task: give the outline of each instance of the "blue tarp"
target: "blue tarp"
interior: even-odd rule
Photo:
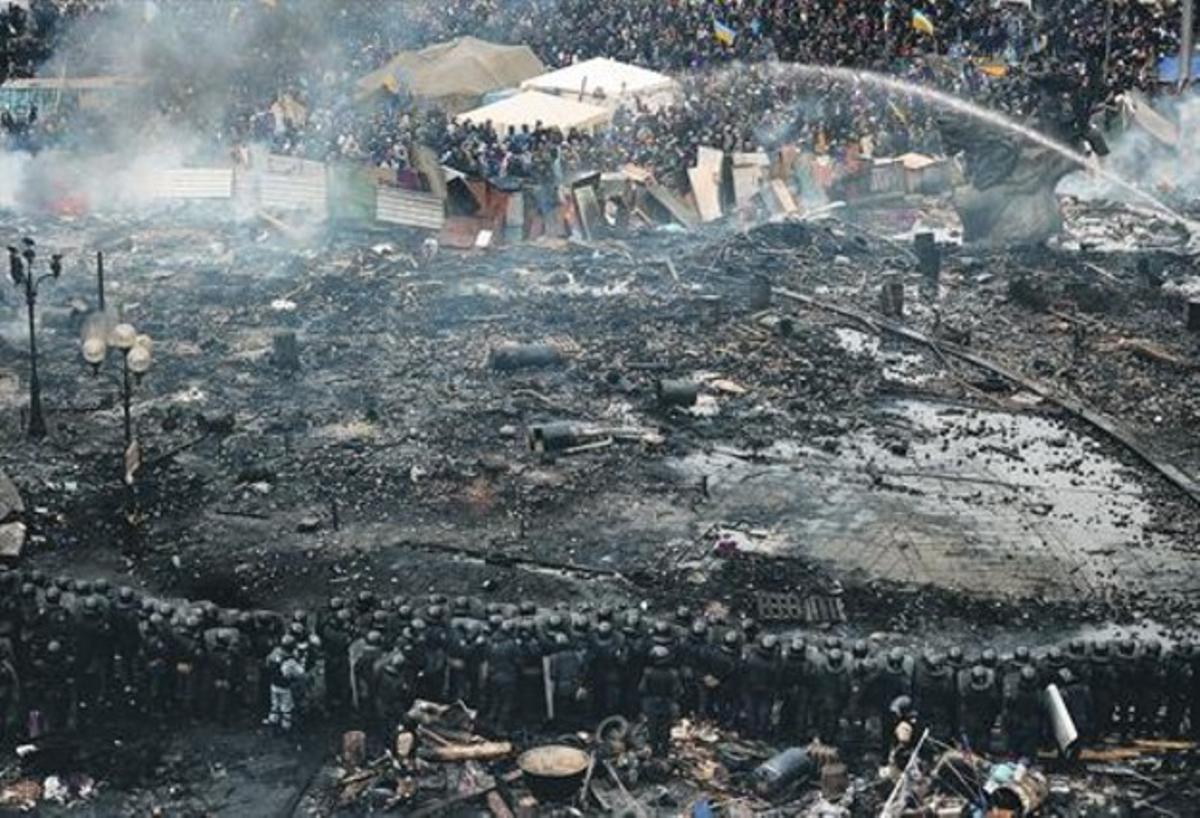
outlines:
[[[1158,78],[1160,82],[1169,83],[1175,83],[1179,81],[1181,64],[1178,55],[1160,57],[1158,65]],[[1200,80],[1200,50],[1192,55],[1191,77],[1193,81]]]

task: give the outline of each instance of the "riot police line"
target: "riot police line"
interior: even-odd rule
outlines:
[[[102,580],[81,581],[25,570],[0,572],[0,711],[5,739],[34,738],[49,731],[84,729],[115,710],[161,717],[206,717],[229,723],[253,717],[286,732],[308,716],[355,720],[384,734],[399,723],[414,700],[463,701],[478,710],[484,727],[501,734],[521,729],[587,727],[612,714],[646,718],[651,746],[665,754],[671,722],[681,714],[703,717],[751,736],[799,743],[815,736],[828,743],[865,742],[886,748],[899,700],[936,735],[985,751],[1002,750],[1025,756],[1054,743],[1044,692],[1053,683],[1085,744],[1104,737],[1200,736],[1200,651],[1190,637],[1166,648],[1156,639],[1075,640],[1001,655],[991,648],[914,651],[827,636],[766,634],[753,622],[700,615],[685,607],[656,619],[635,608],[489,603],[469,597],[379,597],[365,590],[352,598],[333,597],[318,611],[246,611],[145,596]]]

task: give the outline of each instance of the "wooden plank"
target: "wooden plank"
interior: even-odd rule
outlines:
[[[525,206],[524,195],[518,192],[509,197],[505,220],[504,238],[509,242],[518,242],[524,238],[525,214]]]
[[[697,212],[672,192],[658,183],[648,182],[645,186],[646,193],[666,210],[675,220],[688,229],[693,229],[701,223]]]
[[[433,195],[389,186],[379,186],[376,192],[376,218],[382,222],[435,230],[440,230],[446,223],[444,202]]]
[[[604,230],[604,221],[594,189],[590,187],[583,186],[572,189],[580,225],[586,239],[591,240],[602,237]]]
[[[700,146],[697,151],[696,168],[708,170],[715,174],[720,173],[724,157],[723,151],[705,146]]]
[[[757,166],[734,166],[733,171],[733,181],[735,204],[739,208],[748,206],[760,189],[761,175],[761,169]]]
[[[1134,122],[1158,141],[1169,147],[1176,147],[1179,143],[1179,127],[1173,122],[1157,112],[1144,95],[1135,90],[1125,93],[1125,107]]]
[[[770,160],[767,154],[761,151],[747,153],[735,152],[731,154],[731,157],[734,167],[757,167],[766,168],[770,166]]]
[[[770,190],[775,200],[782,212],[789,214],[798,212],[798,206],[790,190],[787,186],[786,182],[781,179],[773,179],[770,184]]]
[[[514,818],[513,814],[498,791],[492,790],[486,794],[486,802],[489,810],[495,818]]]
[[[702,222],[712,222],[722,217],[718,180],[717,176],[707,170],[699,168],[692,168],[687,171],[690,184]]]
[[[415,145],[412,152],[413,166],[426,180],[429,185],[431,194],[441,201],[445,201],[447,197],[447,180],[435,152],[429,147],[422,145]]]

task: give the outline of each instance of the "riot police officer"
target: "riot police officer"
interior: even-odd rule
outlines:
[[[958,699],[960,704],[959,723],[972,749],[978,752],[987,752],[990,748],[990,734],[1001,708],[1001,692],[995,670],[978,662],[968,673],[964,685],[960,686]]]
[[[681,640],[678,658],[680,666],[681,680],[684,686],[684,696],[680,706],[684,713],[702,713],[707,707],[707,689],[703,681],[706,674],[709,660],[709,654],[713,647],[711,643],[708,625],[704,620],[698,619],[691,624],[685,637]]]
[[[677,714],[677,703],[682,693],[682,685],[678,670],[670,664],[671,653],[664,645],[656,645],[649,650],[649,664],[644,670],[638,689],[641,699],[641,710],[647,720],[649,744],[655,757],[664,758],[669,753],[670,727]]]
[[[516,624],[511,620],[504,620],[498,633],[492,633],[487,653],[488,714],[486,719],[496,730],[503,732],[509,730],[516,703],[517,687],[520,676],[520,647],[516,639]]]
[[[74,660],[63,643],[56,639],[52,639],[35,655],[32,691],[37,708],[45,722],[44,727],[51,731],[75,730],[77,714],[77,691]],[[31,735],[35,740],[38,735]]]
[[[1097,738],[1104,738],[1111,732],[1116,701],[1118,682],[1116,672],[1111,662],[1110,647],[1108,641],[1100,639],[1092,642],[1089,654],[1088,677],[1094,709],[1093,717],[1091,721]]]
[[[1191,694],[1196,682],[1193,676],[1196,647],[1194,643],[1184,640],[1173,646],[1168,655],[1166,662],[1165,678],[1168,691],[1165,728],[1169,736],[1183,736],[1184,724],[1190,711],[1193,722],[1200,717],[1200,712],[1191,709]]]
[[[724,633],[720,649],[712,654],[706,686],[709,690],[709,699],[712,709],[710,716],[726,727],[733,727],[737,720],[740,702],[738,686],[740,677],[741,647],[741,634],[733,628]]]
[[[957,734],[957,703],[958,687],[952,669],[941,654],[929,649],[923,655],[916,674],[914,688],[916,706],[932,734],[944,740]]]
[[[639,614],[633,609],[625,614],[621,627],[624,649],[621,654],[624,662],[622,668],[623,704],[626,709],[625,715],[632,717],[636,715],[639,702],[638,690],[652,643],[645,633]]]
[[[1044,728],[1042,714],[1042,694],[1038,684],[1037,672],[1032,665],[1026,665],[1019,671],[1017,681],[1005,699],[1002,720],[1009,751],[1019,757],[1032,760],[1036,757],[1037,747]]]
[[[591,646],[588,669],[589,687],[591,691],[594,718],[604,718],[618,712],[621,707],[622,681],[622,669],[625,664],[623,653],[623,644],[619,634],[614,632],[611,622],[602,620],[594,630]]]
[[[803,636],[796,635],[788,642],[782,658],[782,678],[783,702],[780,713],[780,727],[783,732],[802,740],[807,737],[811,674],[808,644]]]
[[[110,625],[97,595],[90,594],[81,601],[79,618],[75,625],[74,652],[77,663],[76,674],[80,689],[80,710],[89,719],[106,699],[108,692],[108,671],[111,666],[113,650]]]
[[[334,711],[345,707],[351,702],[349,650],[353,640],[351,611],[342,604],[336,607],[320,626],[319,632],[325,664],[327,704]]]
[[[206,663],[214,713],[218,721],[223,723],[228,721],[232,714],[233,704],[237,696],[241,679],[240,635],[236,629],[227,627],[216,627],[205,634],[208,653]]]
[[[1134,735],[1134,724],[1139,718],[1139,688],[1142,664],[1138,642],[1132,638],[1125,638],[1118,642],[1113,666],[1116,684],[1114,697],[1117,717],[1121,738],[1128,739]]]
[[[888,653],[878,676],[876,687],[876,706],[880,721],[880,751],[886,753],[891,745],[893,731],[895,726],[891,706],[896,699],[903,696],[912,697],[913,685],[914,661],[900,647],[894,647]]]
[[[840,648],[836,647],[826,652],[816,675],[814,689],[814,710],[816,732],[821,741],[828,744],[836,744],[839,736],[839,723],[841,714],[846,712],[850,699],[851,689],[850,664],[844,652]]]
[[[375,691],[373,702],[378,723],[385,736],[390,736],[400,723],[412,705],[415,688],[414,670],[401,650],[395,650],[381,658],[373,684]]]
[[[1140,737],[1150,737],[1155,735],[1159,725],[1160,711],[1166,692],[1167,669],[1163,660],[1161,643],[1157,639],[1151,638],[1143,642],[1138,662],[1138,669],[1135,730]]]
[[[555,634],[555,642],[547,658],[554,709],[553,713],[555,721],[568,727],[578,726],[586,710],[588,691],[586,685],[586,670],[584,652],[573,644],[566,633],[560,631]]]
[[[111,622],[114,647],[117,658],[116,668],[126,692],[132,692],[139,688],[138,662],[139,642],[140,606],[132,588],[122,586],[117,592],[115,602],[112,607]]]
[[[745,657],[742,672],[741,689],[747,729],[751,735],[762,738],[770,733],[775,693],[780,684],[778,638],[772,634],[764,634]]]

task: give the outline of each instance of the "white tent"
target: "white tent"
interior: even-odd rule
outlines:
[[[608,58],[598,57],[526,80],[521,84],[521,88],[568,96],[575,96],[596,104],[616,103],[632,97],[646,98],[661,94],[668,95],[675,93],[679,86],[673,79],[666,75],[633,65],[619,62]]]
[[[510,126],[519,130],[523,124],[532,128],[539,122],[546,128],[592,130],[607,125],[611,118],[611,112],[603,108],[536,91],[524,91],[518,94],[455,116],[455,121],[460,123],[471,122],[479,124],[489,121],[502,136]]]

